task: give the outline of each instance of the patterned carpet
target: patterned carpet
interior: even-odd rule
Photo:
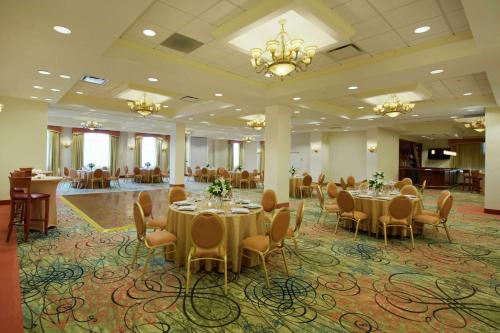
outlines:
[[[430,230],[416,239],[416,249],[411,251],[410,241],[392,237],[386,249],[382,240],[362,234],[355,243],[349,231],[341,229],[334,236],[332,218],[323,225],[316,224],[318,208],[315,198],[307,200],[302,238],[299,242],[300,258],[288,249],[289,277],[285,273],[279,255],[269,257],[272,286],[266,289],[260,267],[244,269],[240,275],[229,274],[229,294],[224,296],[222,273],[194,273],[194,293],[185,295],[185,269],[178,271],[171,262],[165,262],[161,255],[155,256],[149,273],[141,276],[141,271],[130,267],[135,241],[134,230],[104,233],[98,232],[63,202],[59,201],[59,225],[46,236],[33,234],[29,242],[19,244],[18,249],[25,331],[34,332],[326,332],[492,332],[500,330],[500,221],[498,217],[481,213],[482,196],[457,192],[455,196],[455,206],[451,216],[451,232],[455,243],[449,244],[442,231],[437,237]],[[433,207],[438,191],[427,191],[426,208]],[[261,190],[246,190],[244,195],[255,199],[260,198]],[[188,189],[195,192],[203,190],[199,185],[188,184]]]

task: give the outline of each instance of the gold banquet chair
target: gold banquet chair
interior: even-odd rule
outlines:
[[[356,186],[356,182],[354,177],[352,176],[348,176],[347,181],[347,186],[352,188]]]
[[[439,208],[439,215],[437,216],[430,215],[424,214],[416,215],[412,221],[416,222],[429,225],[434,226],[436,233],[438,232],[438,227],[443,227],[445,230],[448,239],[450,243],[452,242],[447,225],[448,217],[452,207],[453,203],[453,196],[449,195],[444,199],[443,204]]]
[[[409,195],[418,196],[418,190],[415,186],[411,185],[406,185],[401,188],[400,193],[402,195]]]
[[[267,189],[263,194],[261,201],[261,203],[265,216],[267,220],[271,220],[274,212],[277,206],[277,196],[274,190],[270,189]]]
[[[169,204],[171,204],[179,201],[183,201],[187,199],[187,195],[183,187],[172,187],[169,189],[168,196],[168,200]]]
[[[394,188],[395,188],[400,191],[401,191],[402,188],[407,185],[406,183],[402,181],[399,181],[394,184]]]
[[[146,223],[146,228],[151,229],[166,229],[167,225],[167,219],[163,216],[155,218],[153,215],[153,202],[150,193],[146,191],[141,191],[138,196],[138,202],[141,207],[143,211],[144,217],[150,219]]]
[[[340,212],[339,213],[340,218],[336,225],[334,233],[336,234],[339,223],[342,221],[350,220],[356,223],[354,238],[355,241],[356,239],[359,227],[360,221],[368,221],[369,224],[368,214],[360,211],[355,211],[355,202],[353,197],[347,190],[343,190],[338,193],[337,198],[337,203],[339,207]],[[368,224],[368,232],[370,235],[370,228]]]
[[[378,238],[379,227],[382,226],[384,231],[384,238],[385,246],[387,246],[387,227],[398,227],[404,229],[409,229],[412,243],[412,248],[414,248],[413,227],[412,229],[411,217],[413,209],[411,200],[407,196],[399,195],[401,196],[394,197],[389,204],[389,215],[385,216],[380,216],[376,234]]]
[[[405,185],[413,185],[413,182],[411,178],[405,177],[407,178],[403,178],[402,181]]]
[[[337,217],[337,224],[338,222],[339,207],[337,204],[331,203],[325,203],[324,195],[323,194],[320,186],[318,184],[316,188],[319,204],[320,212],[319,214],[317,223],[319,223],[324,213],[325,215],[325,222],[328,215],[328,214],[332,213],[336,215]]]
[[[436,211],[423,210],[422,213],[422,214],[427,215],[429,215],[437,217],[439,216],[441,208],[443,204],[447,197],[451,195],[451,192],[447,190],[443,190],[438,197],[436,207]]]
[[[165,260],[168,253],[176,253],[176,236],[168,231],[164,230],[146,233],[146,226],[144,220],[144,214],[139,202],[134,202],[134,218],[137,235],[137,244],[132,263],[132,267],[134,267],[139,249],[143,245],[149,249],[143,271],[143,275],[147,270],[148,262],[155,249],[161,247],[165,247]],[[167,252],[167,247],[172,245],[173,250]]]
[[[311,175],[308,174],[304,176],[303,180],[302,185],[299,186],[299,190],[301,195],[301,200],[303,197],[303,195],[304,191],[308,192],[310,197],[312,197],[313,188],[312,185],[312,179]]]
[[[280,251],[282,255],[286,273],[289,275],[284,250],[284,240],[289,227],[290,213],[288,208],[283,207],[283,208],[278,209],[274,215],[269,235],[262,235],[252,236],[244,239],[241,243],[239,258],[239,271],[241,271],[242,258],[244,256],[244,251],[250,251],[258,254],[264,273],[267,287],[270,288],[268,273],[265,260],[266,256],[276,251]]]
[[[191,241],[192,245],[187,258],[186,279],[186,294],[189,294],[191,271],[191,263],[196,261],[205,260],[209,260],[220,261],[224,263],[224,292],[226,295],[228,290],[227,283],[227,253],[224,244],[226,229],[224,221],[216,214],[209,212],[202,212],[193,219],[191,230]]]
[[[295,224],[294,228],[288,228],[286,235],[286,239],[290,239],[294,242],[294,246],[297,257],[298,255],[298,249],[297,240],[299,237],[301,225],[303,220],[305,200],[301,200],[297,208],[296,215]]]

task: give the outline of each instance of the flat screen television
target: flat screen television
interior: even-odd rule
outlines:
[[[429,148],[428,151],[428,159],[431,160],[445,160],[450,159],[450,155],[444,153],[445,149],[447,151],[451,150],[448,148]]]

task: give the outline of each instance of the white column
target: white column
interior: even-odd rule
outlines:
[[[186,153],[185,151],[186,159],[186,165],[188,166],[192,166],[191,163],[191,136],[186,136]]]
[[[486,123],[485,142],[485,193],[485,211],[487,212],[500,214],[500,173],[497,171],[500,170],[500,107],[486,108],[485,125]]]
[[[289,200],[289,175],[291,140],[291,110],[286,106],[275,105],[266,107],[265,151],[265,189],[273,189],[277,195],[279,204],[288,204]]]
[[[185,133],[186,125],[182,123],[176,123],[171,133],[170,166],[170,186],[183,186],[184,184],[185,153],[186,149]]]

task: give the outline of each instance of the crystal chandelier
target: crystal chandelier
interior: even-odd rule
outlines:
[[[247,126],[254,129],[258,131],[262,130],[265,126],[266,124],[264,120],[252,120],[247,122]]]
[[[160,109],[160,104],[155,104],[147,100],[146,95],[144,91],[144,96],[142,100],[134,101],[128,101],[128,105],[131,111],[139,114],[144,117],[148,116],[154,113],[158,113]]]
[[[281,30],[275,39],[267,41],[265,51],[259,48],[255,48],[251,49],[251,63],[257,73],[265,72],[265,76],[268,77],[275,75],[282,79],[293,71],[306,71],[308,66],[310,65],[317,49],[315,45],[302,48],[304,41],[301,39],[291,39],[285,29],[286,20],[280,20]],[[261,57],[268,51],[272,60],[268,61]]]
[[[411,112],[415,106],[415,103],[410,103],[402,102],[398,99],[396,95],[391,95],[388,101],[381,105],[377,105],[374,109],[375,114],[382,116],[387,116],[393,118],[398,116],[404,114]]]
[[[480,133],[485,131],[485,122],[483,117],[481,117],[469,123],[466,123],[465,126],[466,128],[470,128]]]
[[[95,121],[85,121],[87,122],[82,122],[81,125],[83,128],[88,129],[92,131],[96,129],[98,129],[102,128],[102,124]]]

